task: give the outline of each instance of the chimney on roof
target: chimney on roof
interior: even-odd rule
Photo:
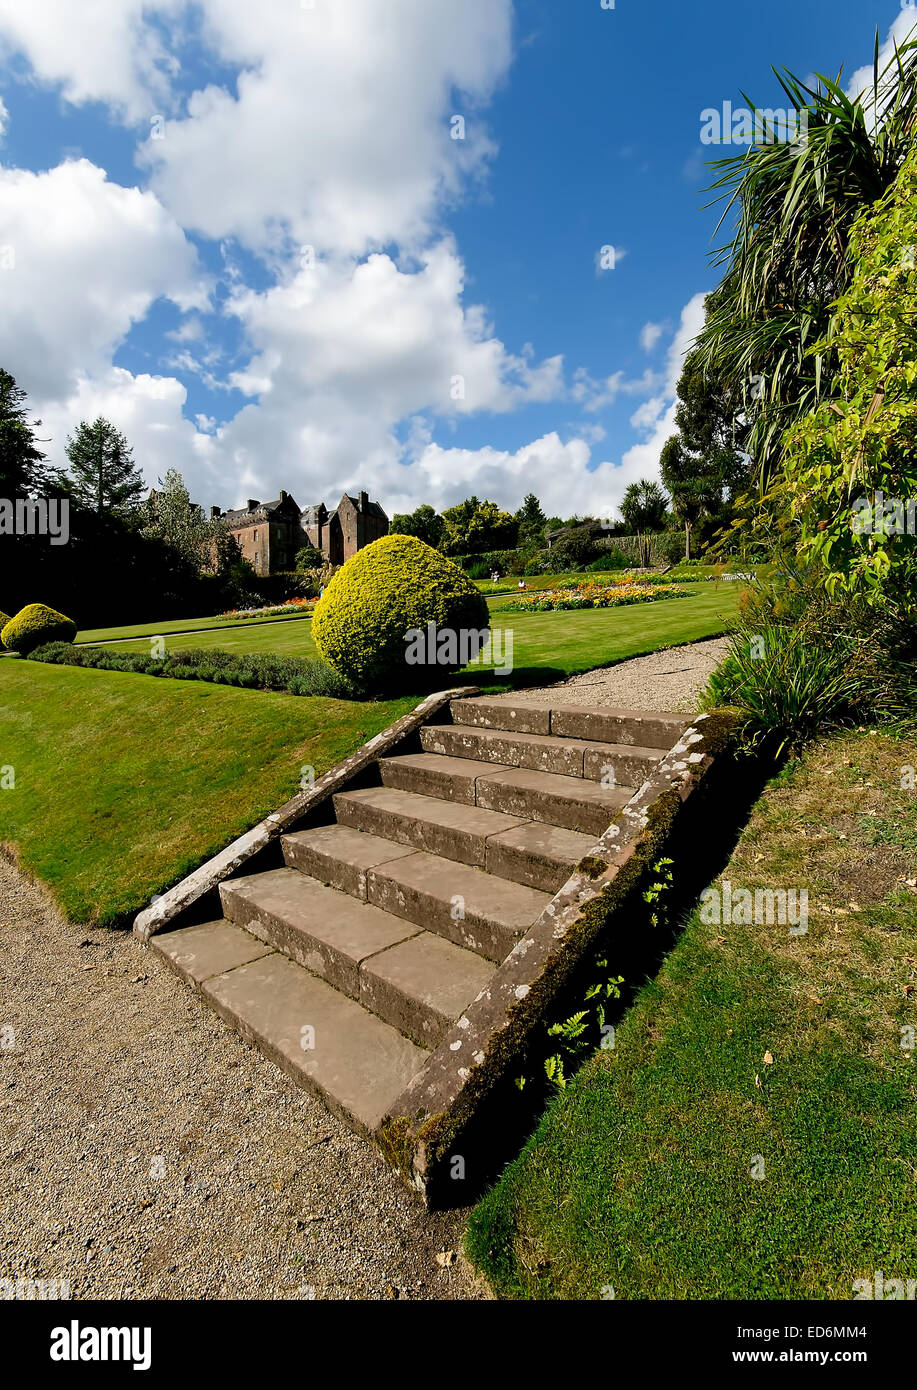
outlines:
[[[210,516],[211,520],[219,518],[221,515],[221,508],[218,506],[211,506],[210,511]]]
[[[258,499],[249,498],[247,501],[247,511],[253,511],[259,507],[259,503]]]
[[[285,502],[288,498],[288,493],[284,490],[280,490],[279,497],[280,503]]]
[[[360,491],[359,496],[359,510],[364,513],[369,510],[369,499],[367,491]]]

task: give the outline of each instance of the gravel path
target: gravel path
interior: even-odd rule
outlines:
[[[606,705],[633,710],[656,710],[692,713],[696,710],[697,696],[725,653],[728,645],[726,637],[667,649],[578,675],[553,685],[517,691],[496,698],[511,702],[520,697],[543,704],[559,703],[588,706]]]
[[[127,934],[76,927],[64,920],[42,891],[0,857],[0,1210],[0,1279],[68,1279],[74,1299],[467,1299],[484,1296],[459,1253],[462,1214],[428,1215],[386,1167],[379,1155],[219,1020],[150,952]]]

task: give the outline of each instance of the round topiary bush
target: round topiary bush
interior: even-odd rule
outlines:
[[[2,630],[10,620],[10,615],[0,611],[0,634],[2,634]],[[2,637],[0,635],[0,649],[3,649]]]
[[[36,648],[50,642],[58,641],[72,643],[77,633],[76,624],[64,615],[42,604],[29,604],[7,622],[0,631],[0,640],[7,649],[26,655]]]
[[[382,538],[359,550],[332,579],[314,611],[311,630],[320,654],[333,668],[364,690],[372,692],[427,684],[434,671],[438,680],[465,665],[480,650],[481,634],[489,628],[489,615],[483,595],[457,565],[416,537],[394,534]],[[435,641],[431,641],[430,623],[436,625]]]

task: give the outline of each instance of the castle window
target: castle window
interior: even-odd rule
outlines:
[[[253,538],[256,542],[258,538],[258,532],[255,528],[253,534]]]

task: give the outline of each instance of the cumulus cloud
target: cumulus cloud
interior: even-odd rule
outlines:
[[[651,353],[664,332],[664,325],[652,322],[648,322],[643,327],[640,334],[640,344],[645,352]]]
[[[0,357],[28,389],[46,401],[66,396],[78,374],[91,376],[106,372],[116,349],[133,325],[144,318],[155,299],[165,296],[184,309],[204,306],[208,294],[194,248],[153,194],[111,183],[103,170],[83,158],[40,173],[0,167],[1,240],[12,249],[14,265],[2,275],[3,311],[0,315]]]
[[[896,43],[899,46],[909,37],[914,38],[917,34],[911,33],[917,25],[917,8],[902,8],[894,20],[879,53],[879,73],[894,59]],[[871,90],[874,78],[873,62],[871,61],[854,71],[847,85],[846,92],[849,98],[853,99]]]
[[[0,168],[1,241],[15,247],[15,269],[4,274],[0,356],[29,391],[57,461],[76,421],[103,413],[128,434],[149,483],[176,465],[200,502],[227,505],[287,488],[304,504],[367,486],[395,513],[426,500],[441,508],[474,491],[512,507],[531,489],[551,512],[610,512],[638,465],[594,457],[606,434],[593,417],[565,440],[553,431],[515,450],[446,448],[434,441],[433,429],[478,413],[504,414],[534,403],[575,402],[590,418],[622,397],[650,396],[634,419],[649,448],[673,393],[673,342],[667,373],[565,376],[563,356],[505,345],[484,307],[468,301],[463,262],[441,224],[446,211],[487,172],[494,149],[485,109],[511,64],[512,0],[464,0],[459,23],[451,7],[420,0],[323,0],[246,5],[234,0],[40,0],[0,0],[0,53],[25,55],[35,80],[59,92],[67,104],[103,102],[114,119],[135,130],[146,189],[120,187],[86,159],[40,173]],[[175,302],[187,317],[163,338],[160,376],[133,373],[112,364],[123,339],[162,296]],[[187,419],[187,391],[175,372],[196,376],[213,392],[241,391],[248,403],[224,422],[198,409]],[[225,299],[212,301],[189,233],[212,239],[222,251]],[[227,370],[218,314],[241,330],[242,347]],[[271,274],[268,288],[252,287],[240,246],[259,255]],[[153,116],[164,116],[163,139],[148,138]]]
[[[699,293],[694,295],[683,308],[679,324],[667,353],[665,380],[661,392],[642,403],[631,419],[631,425],[645,437],[625,452],[622,461],[622,474],[629,482],[644,477],[658,478],[660,457],[663,446],[675,429],[676,391],[685,356],[692,346],[703,325],[705,317],[704,303],[706,295]]]
[[[175,24],[186,0],[81,0],[77,6],[70,0],[44,0],[23,4],[21,0],[0,0],[0,56],[18,52],[26,55],[38,80],[59,88],[65,100],[76,105],[96,100],[107,103],[122,117],[134,121],[148,119],[170,101],[171,86],[180,66],[157,20]]]

